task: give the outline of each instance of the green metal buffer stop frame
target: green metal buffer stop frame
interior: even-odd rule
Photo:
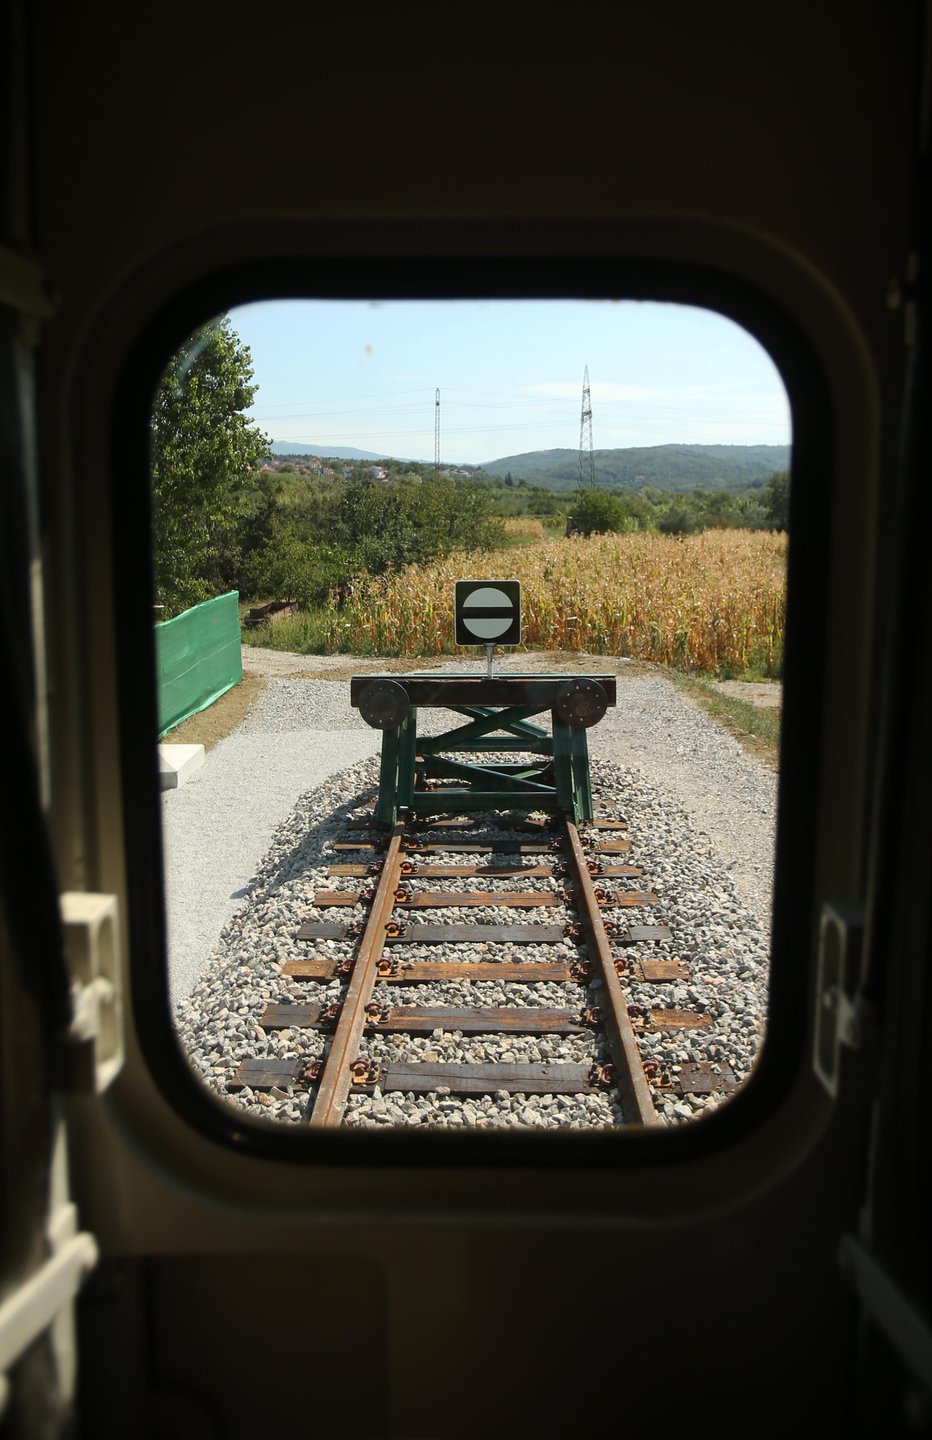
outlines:
[[[591,821],[593,812],[586,731],[616,702],[616,677],[604,674],[485,676],[458,674],[353,676],[351,682],[351,702],[369,724],[383,732],[376,823],[393,826],[401,810],[418,815],[494,810],[520,810],[570,814],[577,824]],[[466,720],[438,736],[417,736],[417,711],[426,707],[445,708]],[[457,752],[521,754],[521,760],[480,762],[455,758]],[[547,710],[551,715],[551,733],[530,721]]]

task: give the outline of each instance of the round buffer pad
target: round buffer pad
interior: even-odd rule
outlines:
[[[375,679],[360,692],[359,705],[360,714],[369,726],[382,730],[395,729],[405,720],[409,709],[409,698],[404,686],[398,682],[388,679]]]
[[[574,728],[589,728],[601,720],[607,710],[607,697],[604,689],[597,681],[589,679],[574,679],[566,683],[559,691],[554,704],[554,711],[562,722]]]

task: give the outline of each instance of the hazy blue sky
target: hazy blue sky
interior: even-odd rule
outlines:
[[[584,370],[589,369],[594,449],[675,443],[784,444],[790,441],[789,405],[778,373],[763,348],[735,323],[698,308],[648,302],[512,301],[398,302],[263,302],[231,311],[231,321],[252,354],[258,391],[251,415],[271,439],[319,445],[350,446],[384,455],[433,462],[436,391],[440,390],[441,458],[445,463],[479,463],[526,451],[579,447]]]

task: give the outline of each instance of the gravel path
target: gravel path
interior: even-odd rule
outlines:
[[[348,686],[336,682],[270,680],[260,702],[239,728],[207,753],[203,767],[189,784],[163,792],[162,803],[168,919],[170,987],[173,1001],[186,998],[203,970],[225,925],[244,903],[253,877],[300,796],[325,784],[339,770],[376,753],[381,739],[348,705]]]
[[[281,980],[280,961],[294,956],[293,930],[308,913],[308,893],[326,884],[324,842],[338,824],[332,813],[372,801],[380,737],[349,708],[346,680],[296,679],[271,678],[256,708],[237,731],[212,749],[196,782],[163,795],[169,911],[171,981],[180,1033],[204,1079],[223,1093],[234,1063],[244,1055],[283,1053],[299,1039],[309,1057],[319,1052],[322,1037],[308,1032],[262,1032],[255,1021],[268,1001],[320,998],[327,989]],[[646,918],[667,920],[675,936],[665,952],[688,961],[693,978],[633,996],[636,1002],[705,1009],[715,1020],[713,1032],[646,1036],[643,1046],[666,1067],[702,1058],[731,1064],[740,1079],[752,1066],[765,1010],[776,777],[661,676],[620,675],[617,705],[589,735],[600,812],[627,816],[637,864],[643,864],[663,907]],[[602,1097],[531,1098],[485,1097],[465,1105],[454,1096],[438,1102],[359,1096],[350,1108],[349,1124],[540,1124],[605,1125],[613,1119]],[[289,1094],[247,1095],[234,1102],[293,1121],[300,1115],[300,1101]],[[423,1042],[443,1059],[477,1059],[475,1041],[445,1037]],[[575,1059],[565,1041],[531,1042],[511,1059]],[[664,1118],[673,1124],[714,1102],[706,1097],[688,1097],[664,1103]],[[525,655],[495,661],[501,674],[548,668]],[[466,1003],[443,986],[431,996],[418,988],[421,1003]],[[442,728],[441,712],[420,712],[429,730]],[[482,671],[485,663],[456,664],[440,668]],[[474,1003],[503,1003],[489,994]]]

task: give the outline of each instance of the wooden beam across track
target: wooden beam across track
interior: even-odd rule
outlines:
[[[438,925],[413,923],[400,925],[395,933],[387,931],[384,937],[386,945],[405,944],[492,943],[515,945],[559,943],[568,937],[565,925],[504,924],[495,925],[442,924]]]
[[[455,942],[515,944],[552,944],[571,937],[566,926],[524,925],[400,924],[389,930],[387,921],[381,940],[387,944],[433,944]],[[664,941],[673,938],[670,928],[663,924],[630,926],[611,923],[606,932],[618,944],[623,946],[646,942]],[[338,924],[323,922],[305,922],[296,933],[297,940],[352,940],[361,933],[361,927],[353,924]]]
[[[455,981],[534,984],[539,983],[588,983],[592,974],[590,962],[488,960],[484,961],[406,961],[383,957],[378,964],[378,983],[415,984]],[[646,958],[628,962],[616,960],[616,972],[625,973],[640,983],[664,984],[690,978],[690,968],[679,960],[658,960]],[[346,975],[342,963],[328,956],[283,962],[280,973],[292,979],[329,983]]]
[[[498,706],[533,707],[533,712],[551,709],[568,681],[565,674],[548,676],[539,674],[498,676],[420,674],[353,676],[350,682],[350,704],[357,709],[363,691],[376,680],[387,679],[404,687],[411,707],[437,707],[446,708]],[[596,680],[602,688],[611,707],[616,704],[617,677],[613,674],[594,673],[575,678]]]
[[[601,1088],[590,1066],[567,1063],[493,1064],[464,1065],[426,1062],[411,1064],[394,1062],[381,1069],[377,1069],[353,1088],[370,1093],[378,1086],[384,1094],[394,1092],[429,1094],[442,1087],[451,1094],[493,1094],[497,1092],[535,1094],[568,1094],[591,1093]]]
[[[466,1034],[485,1034],[500,1033],[541,1035],[546,1034],[578,1035],[592,1028],[581,1019],[579,1007],[566,1008],[489,1006],[483,1007],[453,1006],[404,1006],[382,1007],[369,1004],[363,1031],[398,1032],[413,1034],[432,1034],[437,1031]],[[282,1004],[268,1005],[259,1020],[260,1027],[265,1030],[292,1028],[313,1029],[333,1028],[334,1022],[327,1009],[316,1003]]]
[[[562,902],[557,895],[546,891],[523,892],[468,892],[457,894],[436,891],[410,892],[400,886],[395,896],[395,908],[406,909],[477,908],[554,908]],[[314,907],[353,907],[372,897],[366,892],[317,891],[313,900]]]
[[[395,908],[407,909],[480,908],[554,908],[562,903],[560,897],[550,892],[466,892],[458,894],[434,891],[409,892],[401,886],[395,897]],[[313,905],[318,908],[352,908],[372,898],[371,893],[364,891],[317,891],[313,899]],[[618,892],[606,894],[597,893],[597,902],[601,908],[615,907],[632,908],[647,907],[657,903],[658,897],[653,892]]]
[[[402,877],[422,879],[473,878],[484,876],[492,878],[551,878],[565,873],[563,868],[548,864],[511,866],[498,864],[472,865],[452,865],[420,864],[415,861],[405,861],[402,866]],[[348,863],[328,866],[327,878],[361,878],[378,874],[381,867],[377,865]],[[596,878],[632,878],[644,875],[644,868],[634,865],[597,865],[591,872]]]

